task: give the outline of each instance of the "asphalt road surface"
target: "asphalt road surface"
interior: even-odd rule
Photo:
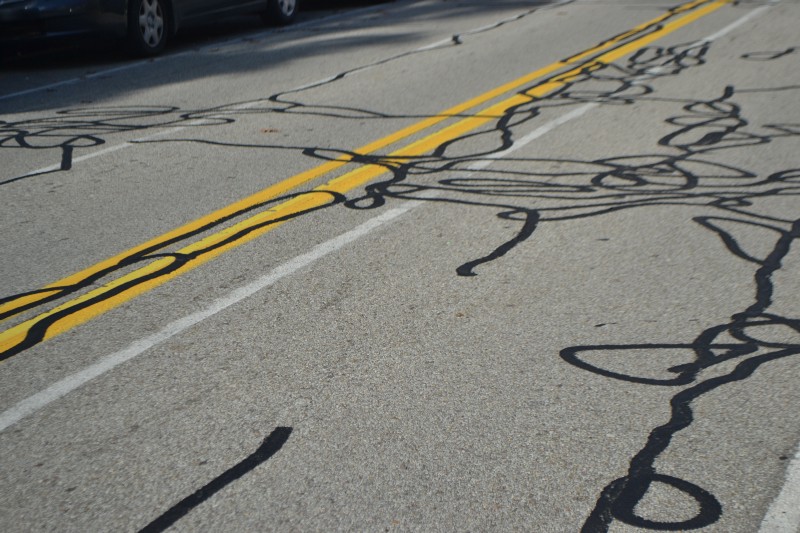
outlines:
[[[0,480],[0,528],[4,531],[426,531],[635,532],[640,531],[795,532],[800,522],[800,419],[800,76],[800,2],[755,0],[404,1],[312,12],[290,29],[270,30],[248,25],[180,42],[157,60],[133,60],[95,50],[13,61],[0,77]]]

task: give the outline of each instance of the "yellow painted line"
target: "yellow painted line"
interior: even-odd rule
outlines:
[[[122,261],[143,251],[161,246],[176,238],[193,233],[220,220],[276,197],[338,169],[352,161],[356,156],[345,155],[276,184],[203,217],[96,264],[92,266],[46,286],[35,294],[21,297],[0,305],[0,316],[11,316],[28,305],[61,291],[63,287],[72,285],[117,265]],[[658,17],[567,59],[555,63],[514,80],[467,101],[355,150],[356,155],[368,155],[380,149],[391,145],[453,117],[459,115],[508,92],[615,45],[623,40],[657,25],[675,15],[695,8],[710,0],[695,0],[669,11]]]
[[[618,46],[568,71],[545,80],[527,91],[510,97],[391,153],[382,159],[388,164],[423,155],[443,143],[457,138],[503,115],[515,107],[546,95],[562,87],[590,68],[610,63],[698,19],[727,4],[731,0],[695,0],[672,10],[668,14],[636,27],[642,32],[652,31],[623,45],[622,38],[608,40],[593,48],[566,60],[554,63],[360,148],[354,156],[347,155],[299,174],[219,210],[45,287],[42,293],[21,298],[0,306],[0,314],[22,308],[29,303],[44,299],[61,288],[77,283],[148,250],[153,252],[183,237],[212,227],[221,220],[258,206],[345,165],[360,155],[367,155],[474,108],[495,98],[577,62],[614,46]],[[31,345],[50,338],[87,321],[119,305],[275,228],[296,215],[331,204],[335,193],[341,195],[386,173],[388,168],[379,164],[369,164],[356,169],[266,211],[259,213],[188,245],[173,253],[193,256],[188,262],[178,265],[174,257],[152,258],[148,264],[7,330],[0,334],[0,358],[6,358]],[[672,22],[664,22],[679,12],[688,14]],[[626,39],[636,34],[625,32]]]
[[[708,0],[695,0],[681,5],[666,12],[662,15],[615,36],[599,44],[598,47],[606,48],[609,46],[614,45],[650,29],[657,31],[660,23],[664,22],[678,14],[693,10],[708,2]],[[589,57],[594,53],[591,49],[572,56],[564,61],[573,62],[580,61]],[[731,0],[723,3],[730,3]]]

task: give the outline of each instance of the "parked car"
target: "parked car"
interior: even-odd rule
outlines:
[[[93,33],[104,33],[124,38],[131,51],[137,55],[150,56],[159,54],[165,47],[171,35],[181,28],[192,24],[208,22],[234,14],[258,13],[270,24],[287,25],[295,19],[299,5],[299,0],[0,0],[0,41],[10,43],[34,39]]]

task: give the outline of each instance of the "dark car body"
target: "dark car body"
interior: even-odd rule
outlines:
[[[106,34],[125,38],[130,32],[131,21],[128,12],[129,4],[135,4],[134,0],[0,0],[0,42],[17,42],[36,39],[84,34]],[[224,16],[242,13],[263,13],[275,8],[276,0],[164,0],[164,6],[167,11],[167,31],[171,34],[184,25],[212,21]]]
[[[0,0],[0,39],[7,41],[25,40],[42,37],[53,37],[96,32],[107,32],[121,37],[125,35],[127,25],[126,10],[127,0]]]

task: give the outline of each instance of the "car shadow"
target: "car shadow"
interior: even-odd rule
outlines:
[[[489,3],[477,0],[461,0],[445,10],[427,3],[404,0],[305,0],[297,23],[283,28],[266,29],[259,16],[236,16],[213,24],[182,29],[173,39],[164,55],[150,59],[131,58],[120,43],[110,39],[86,38],[41,42],[6,53],[0,72],[0,112],[25,112],[67,107],[86,103],[86,95],[60,91],[61,87],[84,79],[111,76],[125,77],[122,83],[104,85],[103,98],[175,81],[161,77],[130,75],[136,67],[147,62],[168,60],[174,56],[205,52],[234,43],[274,41],[277,45],[225,50],[226,61],[194,61],[191,68],[181,68],[177,77],[182,81],[226,74],[276,68],[286,61],[318,56],[332,50],[347,48],[355,49],[382,44],[413,40],[417,33],[408,30],[408,22],[415,20],[443,19],[466,13],[487,13],[510,7],[531,11],[563,1],[551,0],[500,0]],[[380,6],[403,3],[402,10],[391,16],[384,13]],[[18,96],[45,92],[51,95],[47,98],[23,99]],[[351,31],[362,28],[372,30],[356,36]],[[325,23],[324,18],[342,14],[330,23]],[[347,15],[351,10],[355,20],[348,20]],[[321,24],[311,26],[316,19]]]
[[[0,56],[0,63],[5,72],[11,72],[29,70],[37,71],[54,69],[107,66],[111,64],[138,60],[132,57],[120,40],[97,35],[65,37],[5,45]],[[267,27],[256,14],[251,15],[233,15],[216,22],[182,28],[177,34],[172,37],[168,49],[164,55],[169,55],[209,45],[220,39],[245,36],[249,33],[262,31]],[[305,0],[298,22],[314,20],[335,13],[366,6],[391,2],[395,0]]]

